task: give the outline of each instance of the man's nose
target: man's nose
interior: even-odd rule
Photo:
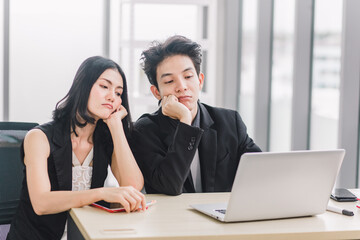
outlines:
[[[177,82],[176,86],[176,90],[177,92],[182,91],[183,91],[187,90],[187,86],[185,80],[183,79],[179,79]]]

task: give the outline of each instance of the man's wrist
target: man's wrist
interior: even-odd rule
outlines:
[[[180,120],[180,122],[190,125],[191,125],[192,120],[191,115],[192,114],[186,114],[186,115],[181,117]]]

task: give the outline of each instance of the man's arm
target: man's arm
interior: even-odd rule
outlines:
[[[261,150],[249,136],[247,132],[247,129],[238,112],[235,112],[235,117],[237,129],[238,139],[239,137],[238,155],[238,159],[240,159],[241,155],[247,152],[261,152]]]
[[[151,189],[147,189],[148,193],[161,193],[172,195],[178,195],[182,193],[183,185],[190,171],[190,166],[197,148],[199,144],[203,131],[202,129],[190,126],[181,122],[179,122],[174,133],[165,139],[161,139],[160,128],[163,126],[158,126],[152,122],[150,124],[136,125],[137,129],[134,131],[131,146],[134,156],[140,167],[143,173],[145,181],[145,186],[149,186]]]

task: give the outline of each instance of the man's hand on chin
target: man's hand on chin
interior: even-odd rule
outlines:
[[[161,103],[163,116],[164,115],[170,117],[174,119],[177,119],[186,124],[191,125],[192,119],[191,113],[189,109],[186,106],[179,102],[177,98],[173,95],[163,96]]]

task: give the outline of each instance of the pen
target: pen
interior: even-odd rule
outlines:
[[[348,216],[353,216],[354,214],[353,212],[348,210],[339,208],[340,207],[330,206],[328,204],[327,209],[329,211],[330,211],[341,214]]]

